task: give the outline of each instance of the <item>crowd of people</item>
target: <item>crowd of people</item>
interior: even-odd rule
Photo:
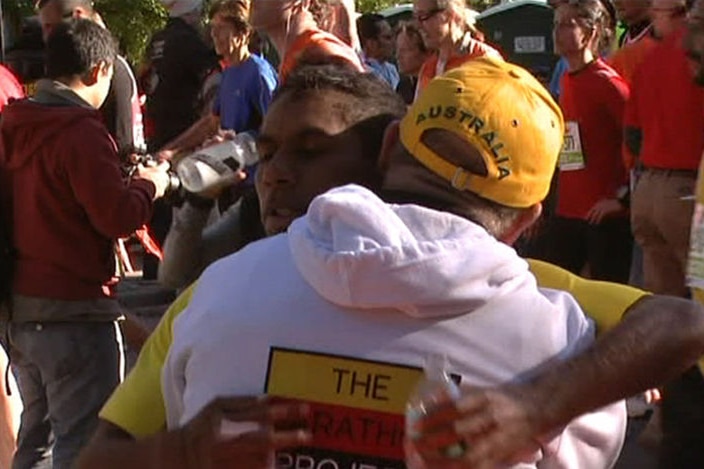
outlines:
[[[0,365],[0,468],[445,468],[611,468],[617,463],[633,408],[624,402],[633,396],[662,394],[644,416],[657,437],[657,465],[663,468],[704,468],[704,378],[697,362],[704,354],[704,182],[697,181],[704,143],[704,0],[550,0],[557,65],[550,86],[505,58],[482,34],[464,0],[413,0],[413,20],[393,26],[379,13],[356,14],[353,0],[217,0],[161,0],[171,18],[150,41],[141,68],[133,71],[90,0],[40,0],[37,5],[46,47],[46,74],[29,97],[10,72],[0,67]],[[143,345],[134,366],[125,377],[122,326],[141,327],[116,299],[116,242],[138,231],[148,248],[142,274],[179,293]],[[174,184],[174,171],[196,150],[243,137],[256,141],[257,162],[227,171],[220,185],[194,194]],[[440,356],[461,394],[428,406],[425,418],[406,420],[407,398]],[[153,155],[153,165],[134,158],[145,151]]]

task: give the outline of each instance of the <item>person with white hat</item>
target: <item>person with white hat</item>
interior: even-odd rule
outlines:
[[[186,15],[195,13],[196,15],[200,15],[202,8],[202,0],[161,0],[161,2],[167,10],[171,18],[182,17]]]

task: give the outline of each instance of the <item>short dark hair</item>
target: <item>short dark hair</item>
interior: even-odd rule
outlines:
[[[237,34],[247,35],[251,34],[252,28],[248,21],[249,13],[249,0],[218,0],[211,5],[209,12],[209,19],[212,20],[215,16],[219,14],[234,27]]]
[[[67,15],[73,12],[75,8],[79,7],[84,8],[87,12],[92,13],[94,12],[94,5],[92,0],[38,0],[35,5],[36,11],[42,8],[52,1],[59,5],[63,13]]]
[[[275,94],[274,101],[287,95],[296,100],[311,94],[316,94],[322,91],[331,91],[346,95],[347,99],[342,104],[339,110],[344,123],[349,125],[359,137],[364,157],[376,160],[379,155],[385,130],[392,121],[402,118],[406,111],[406,107],[400,96],[391,89],[387,83],[370,73],[361,73],[348,68],[331,65],[303,66],[294,70]]]
[[[357,20],[357,28],[360,41],[377,39],[381,32],[380,23],[386,21],[385,17],[379,14],[367,13],[360,16]]]
[[[117,55],[117,44],[110,32],[92,21],[85,19],[75,19],[59,24],[49,37],[46,46],[46,64],[48,77],[54,79],[62,77],[81,76],[87,73],[101,62],[113,64]]]

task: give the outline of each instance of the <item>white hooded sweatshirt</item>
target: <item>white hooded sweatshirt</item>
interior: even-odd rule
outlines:
[[[337,462],[322,468],[403,467],[391,462],[401,451],[403,406],[425,360],[430,354],[447,356],[451,373],[461,376],[462,385],[492,386],[529,377],[545,366],[579,352],[593,341],[594,329],[571,296],[563,292],[539,291],[527,265],[511,248],[497,241],[479,226],[457,216],[412,205],[387,205],[367,189],[352,185],[329,191],[313,201],[306,216],[295,221],[286,234],[258,242],[206,269],[189,306],[174,323],[174,339],[162,378],[169,428],[184,425],[217,396],[271,394],[318,403],[329,413],[315,417],[314,432],[322,435],[324,452],[280,456],[279,467],[318,467],[323,457]],[[620,450],[626,423],[624,407],[619,403],[580,418],[546,441],[541,450],[518,467],[598,469],[612,467]],[[391,419],[373,436],[369,421]],[[380,464],[360,456],[370,452],[385,457]]]

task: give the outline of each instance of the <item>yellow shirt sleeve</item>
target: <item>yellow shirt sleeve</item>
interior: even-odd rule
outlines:
[[[163,399],[161,383],[161,374],[173,337],[172,327],[175,319],[189,304],[196,284],[194,283],[180,294],[180,295],[169,308],[142,348],[135,366],[128,375],[123,383],[118,386],[100,412],[99,417],[115,425],[137,438],[148,436],[161,431],[166,425],[165,405]]]
[[[584,279],[564,269],[542,261],[534,260],[528,260],[530,269],[535,276],[540,287],[565,291],[571,293],[582,308],[586,315],[595,321],[598,334],[610,329],[620,322],[623,316],[629,308],[648,293],[639,289],[625,285],[613,283]]]
[[[696,188],[696,200],[697,204],[704,204],[704,171],[704,158],[700,161],[699,171],[699,175],[697,179]],[[700,289],[696,287],[692,287],[691,292],[694,300],[701,304],[704,304],[704,290]],[[703,371],[704,373],[704,366],[700,365]]]
[[[697,204],[704,204],[704,171],[704,157],[700,163],[698,176],[696,186],[696,200]],[[704,290],[696,287],[692,287],[691,291],[693,299],[700,304],[704,304]],[[704,374],[704,356],[699,362],[700,371]]]

